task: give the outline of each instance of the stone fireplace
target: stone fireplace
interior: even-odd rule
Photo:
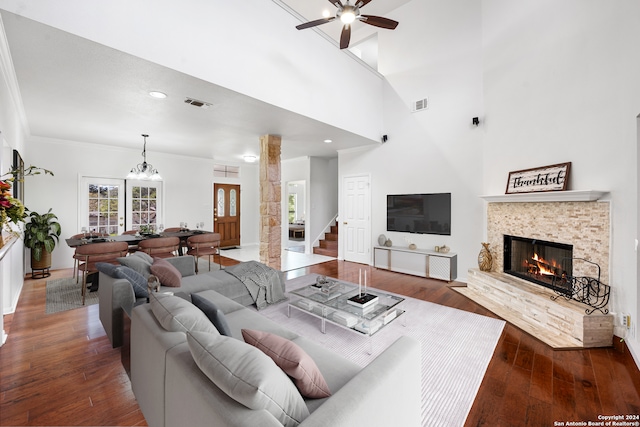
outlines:
[[[488,196],[487,201],[487,239],[493,259],[492,272],[483,272],[476,268],[469,269],[467,288],[459,288],[459,292],[555,348],[577,348],[611,346],[613,337],[613,318],[604,311],[593,312],[589,306],[569,298],[558,297],[558,294],[571,294],[569,277],[599,277],[602,283],[609,284],[610,231],[610,202],[596,200],[572,201],[573,192],[556,192],[570,194],[501,196]],[[525,196],[533,200],[521,201]]]
[[[519,236],[542,241],[571,245],[574,258],[585,259],[599,265],[601,270],[601,281],[609,286],[610,226],[610,202],[589,201],[587,202],[576,202],[488,203],[487,210],[487,236],[494,259],[493,271],[504,272],[504,255],[502,250],[505,235],[512,236]],[[591,263],[575,261],[573,267],[573,276],[586,276],[597,277],[597,270]]]

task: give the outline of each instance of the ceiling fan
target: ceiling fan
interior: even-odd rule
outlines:
[[[341,20],[344,25],[341,33],[340,42],[340,49],[347,48],[349,44],[351,35],[351,24],[356,20],[378,27],[392,30],[397,27],[398,22],[387,18],[377,16],[363,15],[360,13],[360,9],[368,4],[372,0],[356,0],[355,4],[351,5],[349,0],[346,0],[344,4],[339,0],[330,0],[328,1],[337,7],[336,16],[324,18],[297,25],[296,28],[300,30],[313,27],[330,22],[338,18]]]

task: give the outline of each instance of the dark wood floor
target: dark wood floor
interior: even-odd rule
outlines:
[[[131,391],[129,380],[120,363],[119,349],[112,349],[98,318],[98,305],[49,315],[45,315],[45,280],[26,280],[16,313],[5,317],[5,328],[9,334],[8,342],[0,348],[0,425],[147,425]],[[598,415],[627,415],[640,414],[640,374],[625,347],[574,351],[554,351],[540,341],[508,323],[501,337],[465,426],[553,426],[554,422],[581,421],[598,421]],[[370,268],[371,286],[405,295],[492,317],[496,316],[454,291],[445,283]],[[356,282],[361,265],[337,260],[288,272],[288,279],[313,272]],[[53,271],[53,278],[71,276],[71,270]],[[235,264],[233,260],[223,259],[225,265]]]

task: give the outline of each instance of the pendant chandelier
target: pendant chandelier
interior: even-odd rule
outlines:
[[[162,178],[157,170],[150,164],[146,162],[146,138],[150,135],[142,134],[144,141],[143,151],[142,154],[143,158],[143,162],[139,164],[130,171],[126,178],[126,179],[149,180],[158,181],[162,180]]]

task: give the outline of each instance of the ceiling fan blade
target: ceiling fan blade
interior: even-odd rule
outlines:
[[[370,25],[371,25],[386,29],[393,29],[397,28],[398,22],[387,18],[376,16],[364,15],[360,15],[359,20]]]
[[[342,2],[339,0],[329,0],[329,2],[338,8],[342,8],[343,6]]]
[[[336,18],[334,17],[330,17],[328,18],[324,18],[316,20],[301,24],[295,27],[299,30],[309,28],[323,24],[330,22]]]
[[[357,0],[356,4],[354,6],[358,8],[361,8],[367,5],[371,0]]]
[[[340,43],[340,49],[344,49],[348,47],[350,41],[351,31],[351,25],[347,24],[346,23],[343,27],[341,34]]]

